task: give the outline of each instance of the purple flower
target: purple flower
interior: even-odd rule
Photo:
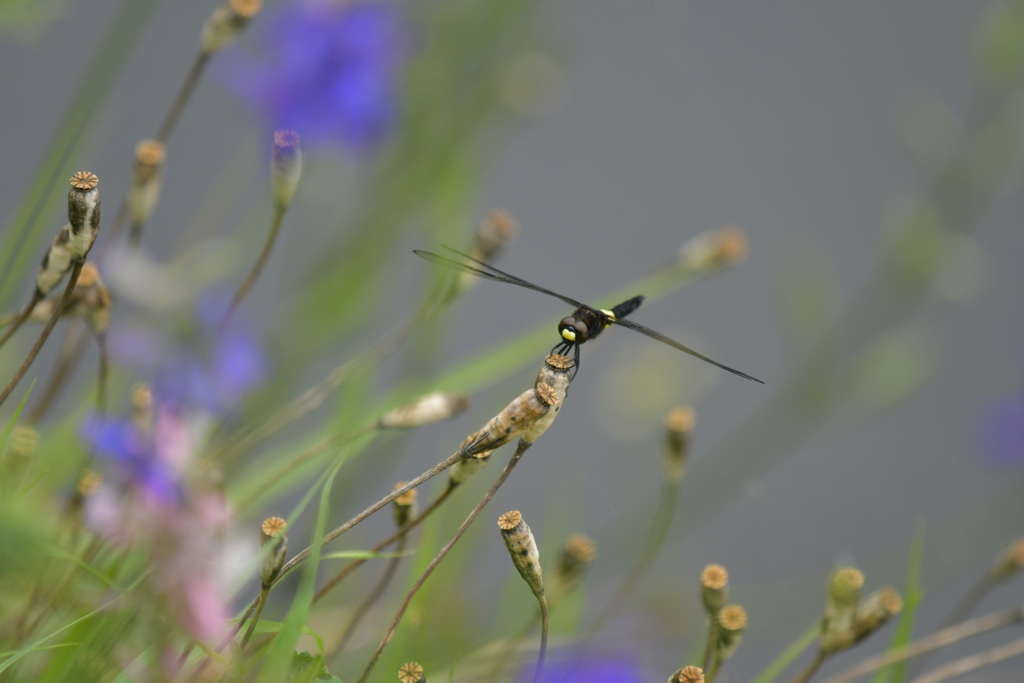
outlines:
[[[995,465],[1006,466],[1024,464],[1024,395],[995,403],[989,410],[984,420],[982,437],[987,456]]]
[[[636,664],[627,660],[603,660],[595,657],[577,660],[561,661],[552,661],[545,665],[542,679],[543,683],[644,683],[644,678]]]
[[[179,502],[181,496],[179,480],[175,459],[180,458],[180,443],[169,443],[172,439],[177,442],[177,436],[168,433],[175,428],[160,424],[153,433],[143,433],[129,420],[115,420],[95,417],[86,421],[82,428],[82,435],[97,452],[99,456],[115,465],[117,473],[126,475],[131,484],[151,503],[170,506]],[[157,436],[162,436],[169,441],[161,444]]]
[[[387,0],[356,0],[352,2],[325,0],[297,0],[267,17],[263,39],[267,54],[261,61],[236,55],[226,69],[230,87],[258,109],[270,127],[295,129],[308,143],[337,142],[358,153],[365,153],[380,143],[393,126],[396,116],[398,83],[405,50],[403,30],[397,7]]]

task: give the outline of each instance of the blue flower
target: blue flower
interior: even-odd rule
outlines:
[[[97,452],[99,456],[117,466],[117,472],[127,476],[131,483],[149,499],[159,504],[173,505],[179,502],[181,495],[179,479],[172,465],[161,454],[153,434],[144,434],[129,420],[116,420],[94,417],[86,421],[81,430],[83,436]]]
[[[263,38],[267,56],[261,61],[236,56],[227,68],[229,85],[259,110],[270,127],[295,129],[308,143],[339,142],[356,153],[365,153],[379,144],[391,129],[396,118],[398,82],[405,52],[404,32],[397,8],[386,0],[356,0],[352,2],[325,0],[298,0],[266,17]]]
[[[983,424],[983,441],[987,455],[994,464],[1004,466],[1024,464],[1024,395],[997,402],[989,409]]]
[[[605,660],[594,658],[585,658],[578,660],[548,662],[545,666],[542,678],[543,683],[644,683],[645,680],[636,664],[627,660]]]

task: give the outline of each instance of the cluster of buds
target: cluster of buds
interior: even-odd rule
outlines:
[[[226,0],[215,9],[203,26],[201,38],[201,50],[203,54],[208,55],[218,51],[235,40],[240,32],[246,25],[259,11],[261,7],[261,0]]]
[[[717,667],[734,654],[740,643],[747,626],[747,613],[741,605],[728,605],[728,571],[720,564],[710,564],[705,567],[700,578],[702,602],[711,622],[710,635],[708,645]]]
[[[260,545],[261,551],[265,553],[261,560],[259,568],[262,587],[264,591],[268,590],[277,578],[284,564],[287,551],[287,537],[285,533],[286,522],[283,518],[275,516],[265,519],[261,526]],[[270,546],[268,551],[263,549]]]
[[[819,643],[821,653],[830,654],[850,647],[877,630],[902,609],[902,599],[898,592],[888,586],[862,599],[861,595],[864,582],[864,574],[855,568],[842,568],[835,571],[830,579],[828,595]]]
[[[703,669],[696,666],[687,666],[678,670],[670,676],[667,683],[704,683],[705,678]]]
[[[440,392],[433,392],[422,397],[413,402],[390,411],[380,418],[378,426],[383,429],[400,429],[417,427],[451,419],[468,409],[468,399],[465,395]]]

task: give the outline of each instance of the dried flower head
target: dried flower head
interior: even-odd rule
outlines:
[[[261,532],[268,537],[274,538],[280,535],[286,529],[287,523],[283,518],[277,516],[273,516],[263,520],[261,527]]]
[[[576,534],[568,538],[565,545],[556,562],[554,573],[557,589],[563,594],[573,589],[582,579],[591,563],[596,559],[597,551],[596,545],[590,537],[582,534]]]
[[[521,513],[517,509],[504,513],[499,517],[498,524],[502,536],[514,565],[535,596],[539,598],[544,595],[544,589],[538,548],[530,527],[524,521]]]
[[[856,605],[859,600],[861,590],[864,583],[864,574],[856,568],[843,568],[838,570],[833,574],[829,590],[830,599],[838,605]]]
[[[161,141],[154,139],[145,139],[136,144],[135,151],[136,163],[149,167],[161,165],[164,160],[166,155],[166,146]]]
[[[166,147],[162,142],[154,139],[139,141],[135,149],[136,160],[133,169],[131,184],[126,201],[132,227],[132,239],[137,242],[141,226],[145,223],[159,199],[161,184],[161,165],[165,157]]]
[[[693,428],[695,421],[695,412],[691,406],[681,406],[672,409],[666,419],[666,434],[665,471],[670,483],[678,483],[683,476],[688,452],[689,433]]]
[[[392,502],[395,522],[398,527],[402,527],[406,524],[416,515],[417,501],[418,494],[417,489],[413,488],[400,495]],[[394,486],[393,490],[397,490],[408,484],[408,482],[400,481]]]
[[[994,574],[996,578],[1003,579],[1013,575],[1020,571],[1024,566],[1024,537],[1014,541],[1004,552],[998,561],[994,570]]]
[[[470,250],[470,255],[481,261],[489,262],[498,256],[503,248],[511,241],[518,231],[518,227],[514,218],[509,213],[499,210],[495,210],[490,212],[478,226],[474,236],[473,244]]]
[[[201,37],[201,49],[203,53],[208,55],[221,49],[233,41],[241,30],[261,9],[261,0],[228,0],[216,8],[204,24]]]
[[[398,677],[401,683],[426,683],[423,668],[418,662],[408,662],[401,666],[398,673]]]
[[[97,176],[90,172],[81,171],[75,173],[70,179],[70,184],[75,190],[84,191],[88,191],[94,189],[98,184],[99,180]]]
[[[93,494],[99,489],[103,482],[102,476],[96,471],[91,469],[86,469],[81,475],[76,485],[76,491],[83,497],[87,497]]]
[[[702,668],[695,666],[688,666],[679,670],[675,673],[670,678],[668,683],[704,683],[704,673]]]
[[[381,418],[380,423],[381,428],[411,428],[450,419],[464,411],[468,408],[468,397],[462,394],[454,394],[442,392],[433,392],[422,397],[409,404],[390,411]]]
[[[700,579],[702,601],[709,616],[715,617],[725,604],[728,598],[728,572],[721,564],[709,564],[703,570]]]
[[[747,627],[747,613],[740,605],[728,605],[719,610],[717,622],[718,626],[717,631],[718,645],[716,651],[716,659],[725,660],[731,657],[738,646]]]

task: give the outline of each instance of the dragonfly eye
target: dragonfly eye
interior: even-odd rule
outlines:
[[[575,333],[577,343],[584,343],[589,337],[589,329],[585,323],[581,320],[576,320],[573,326]]]
[[[558,327],[559,332],[563,339],[571,343],[575,343],[581,341],[577,326],[581,323],[574,317],[570,316],[562,319],[559,324]]]

